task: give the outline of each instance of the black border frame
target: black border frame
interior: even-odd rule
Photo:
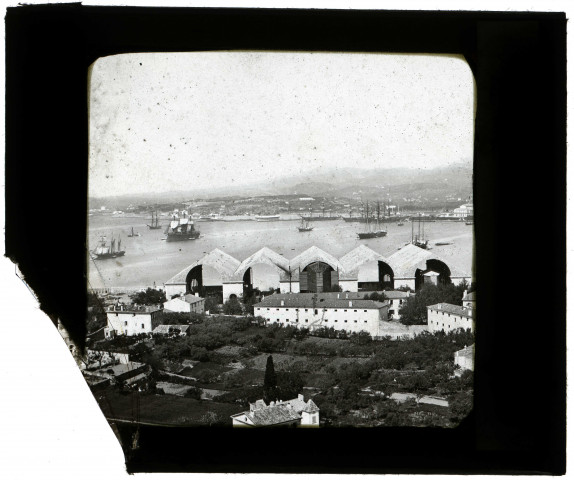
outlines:
[[[476,246],[476,278],[480,289],[477,334],[475,410],[458,429],[358,429],[249,431],[150,427],[142,429],[140,453],[126,459],[128,471],[369,473],[511,473],[561,474],[565,472],[565,322],[566,22],[564,13],[478,12],[92,7],[69,4],[9,7],[6,20],[6,255],[16,262],[54,323],[58,317],[81,346],[85,335],[82,312],[86,303],[85,271],[87,164],[87,67],[100,56],[134,52],[222,50],[280,50],[439,53],[464,54],[476,78],[477,90],[474,182]],[[41,238],[30,232],[29,215],[35,218],[33,229]],[[65,220],[53,212],[66,208]]]

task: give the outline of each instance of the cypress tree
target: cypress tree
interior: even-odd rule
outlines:
[[[266,402],[275,401],[276,397],[277,377],[274,368],[273,358],[270,354],[267,359],[266,369],[264,379],[264,398]]]

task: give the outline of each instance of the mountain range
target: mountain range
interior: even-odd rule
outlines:
[[[394,168],[384,169],[365,169],[341,168],[315,169],[301,174],[292,174],[270,181],[253,183],[241,186],[232,186],[225,188],[211,188],[207,187],[186,191],[176,191],[140,194],[129,194],[110,197],[93,197],[89,199],[90,208],[99,208],[102,204],[114,209],[124,209],[130,205],[157,204],[186,201],[192,199],[207,199],[218,197],[240,197],[282,195],[290,195],[350,198],[354,195],[363,198],[408,198],[417,197],[428,198],[443,197],[450,194],[457,197],[470,195],[472,191],[472,167],[467,164],[457,164],[449,166],[427,169]]]

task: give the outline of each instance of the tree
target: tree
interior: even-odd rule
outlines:
[[[158,290],[149,288],[144,292],[139,292],[131,296],[130,297],[133,302],[138,304],[145,305],[154,305],[161,304],[166,302],[166,296],[164,290]]]
[[[88,333],[94,332],[107,325],[107,315],[103,303],[99,297],[94,293],[88,291],[87,307],[88,305],[87,325],[86,323]]]
[[[276,400],[277,396],[276,393],[277,387],[277,376],[275,372],[274,366],[273,359],[272,355],[268,355],[264,379],[264,398],[267,402]]]
[[[209,311],[211,313],[217,313],[219,310],[219,304],[216,298],[212,297],[207,297],[205,300],[205,311]]]
[[[227,315],[240,315],[244,312],[243,311],[241,304],[237,298],[230,298],[226,303],[225,301],[223,312]]]
[[[427,306],[434,305],[440,303],[447,303],[455,305],[462,305],[462,293],[459,287],[452,284],[444,285],[438,285],[426,284],[419,289],[415,296],[408,297],[399,310],[401,317],[401,323],[408,325],[422,325],[427,323]]]

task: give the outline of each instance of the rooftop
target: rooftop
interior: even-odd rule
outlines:
[[[474,344],[469,346],[468,346],[456,352],[455,353],[456,357],[459,357],[474,358]]]
[[[222,277],[225,280],[231,277],[237,269],[241,262],[230,255],[216,248],[203,257],[184,269],[164,283],[167,284],[185,284],[187,276],[191,269],[199,265],[205,265],[215,269]]]
[[[462,300],[465,301],[476,301],[475,292],[472,292],[465,294]]]
[[[155,334],[167,334],[175,332],[184,333],[188,331],[190,327],[188,326],[190,325],[159,325],[154,329],[152,333]]]
[[[474,318],[473,317],[472,309],[446,303],[441,303],[434,305],[426,307],[432,310],[444,312],[461,316],[465,316],[470,318]]]
[[[289,307],[312,308],[350,308],[373,309],[379,309],[389,304],[370,300],[365,300],[361,298],[343,298],[344,293],[340,293],[341,298],[337,298],[331,293],[324,294],[320,293],[288,293],[286,294],[275,294],[267,297],[259,303],[253,305],[256,307]]]
[[[272,402],[267,406],[263,400],[258,400],[254,403],[250,405],[250,410],[234,416],[245,415],[255,426],[268,426],[297,421],[301,419],[301,412],[313,413],[319,411],[318,407],[311,399],[305,402],[303,394],[299,394],[297,398],[285,401]]]
[[[407,244],[388,258],[388,263],[393,269],[395,278],[409,278],[414,276],[417,269],[423,271],[427,270],[427,260],[438,260],[444,263],[448,266],[451,273],[451,277],[461,277],[468,276],[454,267],[437,255],[427,250],[418,247],[412,244]]]
[[[108,312],[125,313],[151,313],[161,311],[161,306],[157,305],[147,305],[129,304],[127,305],[121,304],[117,305],[113,305],[109,306],[107,310]]]

